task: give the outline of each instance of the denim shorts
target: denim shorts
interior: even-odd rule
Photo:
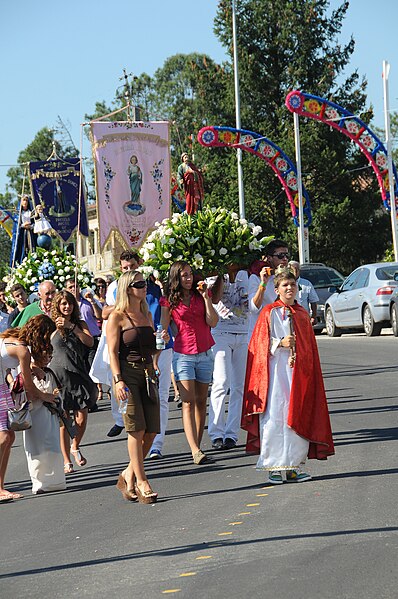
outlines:
[[[201,383],[209,384],[212,379],[214,360],[213,354],[211,350],[197,354],[183,354],[176,352],[173,353],[173,370],[176,381],[195,380]]]

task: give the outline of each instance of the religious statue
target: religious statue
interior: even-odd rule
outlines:
[[[23,259],[28,256],[29,252],[35,250],[37,243],[37,236],[34,232],[34,220],[35,212],[28,196],[22,196],[19,208],[18,220],[13,239],[13,245],[11,265],[14,266],[22,263]]]
[[[194,214],[203,207],[204,194],[203,177],[201,170],[191,161],[189,159],[188,155],[185,151],[181,156],[182,163],[179,165],[177,176],[179,185],[183,188],[186,201],[186,213],[190,214]]]

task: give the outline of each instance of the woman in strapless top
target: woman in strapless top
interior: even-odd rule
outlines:
[[[147,479],[144,468],[144,459],[148,452],[156,435],[160,430],[160,414],[159,401],[149,395],[147,387],[147,375],[155,381],[158,368],[157,361],[159,353],[156,349],[156,342],[152,318],[146,302],[146,283],[140,271],[128,271],[121,276],[118,282],[115,308],[108,320],[107,329],[107,340],[116,398],[120,402],[128,400],[127,409],[123,416],[125,428],[128,435],[128,449],[130,461],[127,467],[120,475],[116,486],[121,492],[124,498],[133,501],[138,500],[143,503],[154,503],[157,499],[157,493],[154,493]],[[167,343],[169,339],[167,331],[163,331],[162,335]]]

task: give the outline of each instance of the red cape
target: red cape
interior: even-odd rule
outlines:
[[[308,314],[300,305],[294,304],[291,308],[296,339],[296,360],[293,373],[288,418],[287,423],[296,433],[310,442],[308,454],[308,458],[323,460],[335,453],[326,398],[317,345]],[[248,433],[246,451],[260,454],[259,414],[266,411],[269,379],[270,317],[272,309],[284,305],[281,299],[264,307],[259,316],[249,344],[241,425]]]
[[[186,203],[186,210],[187,214],[195,214],[198,210],[202,208],[202,204],[204,195],[203,180],[203,176],[201,172],[193,163],[189,162],[188,165],[194,172],[186,172],[183,176],[183,181]]]

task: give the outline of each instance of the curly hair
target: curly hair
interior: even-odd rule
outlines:
[[[33,317],[21,328],[12,328],[7,330],[0,334],[0,338],[14,338],[24,343],[30,348],[30,352],[33,358],[43,353],[51,353],[52,348],[51,343],[51,335],[56,329],[54,321],[46,315],[41,314]]]
[[[182,290],[181,279],[180,275],[183,269],[187,267],[192,268],[188,262],[180,260],[173,263],[170,268],[167,283],[166,290],[167,288],[166,294],[169,301],[171,310],[177,307],[182,300]],[[196,292],[194,289],[194,293]]]
[[[59,308],[60,304],[63,299],[67,299],[68,303],[73,305],[73,310],[70,316],[70,322],[71,322],[81,329],[82,329],[81,323],[79,306],[75,297],[73,294],[66,290],[62,290],[56,294],[53,299],[51,309],[51,317],[54,322],[58,317],[62,315]],[[60,328],[59,330],[61,337],[65,339],[66,335],[66,331],[64,328]]]

